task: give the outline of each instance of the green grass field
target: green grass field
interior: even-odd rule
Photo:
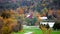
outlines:
[[[23,32],[11,33],[14,34],[23,34],[27,32],[33,32],[35,34],[43,34],[41,30],[37,29],[25,29],[24,32]],[[60,34],[60,31],[52,31],[51,34]]]
[[[24,32],[15,32],[11,34],[23,34],[29,32],[33,32],[35,34],[43,34],[42,29],[41,31],[38,27],[34,26],[28,26],[28,29],[27,26],[24,27]],[[51,34],[60,34],[60,30],[56,31],[54,31],[52,30]]]

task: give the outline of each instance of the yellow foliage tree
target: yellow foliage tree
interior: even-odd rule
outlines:
[[[10,12],[6,10],[6,12],[2,13],[2,17],[4,17],[4,18],[2,18],[3,19],[3,22],[4,24],[3,24],[3,27],[2,27],[1,32],[2,32],[2,34],[10,34],[12,30],[12,26],[16,26],[17,25],[17,20],[11,16],[8,17],[8,15],[7,14],[13,15],[12,14],[10,14]],[[7,18],[8,17],[8,18]]]

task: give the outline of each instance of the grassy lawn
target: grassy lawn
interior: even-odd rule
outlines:
[[[51,34],[60,34],[60,31],[52,31]]]
[[[14,34],[23,34],[27,32],[33,32],[35,34],[42,34],[42,31],[38,29],[25,29],[24,32],[23,32],[11,33]],[[60,31],[52,31],[51,34],[60,34]]]
[[[43,34],[42,29],[41,31],[38,27],[30,26],[27,28],[28,27],[24,27],[24,32],[15,32],[11,34],[23,34],[29,32],[33,32],[33,34]],[[60,34],[60,30],[56,31],[52,31],[51,34]]]

